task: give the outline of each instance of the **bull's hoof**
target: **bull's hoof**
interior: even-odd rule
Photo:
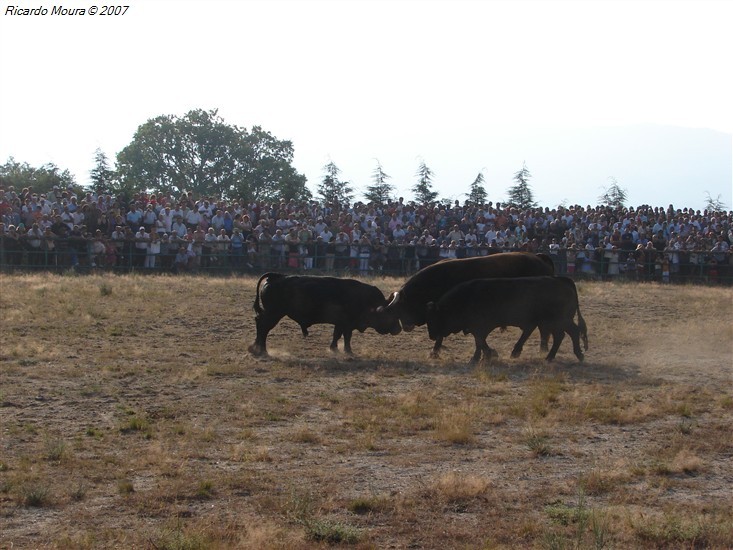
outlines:
[[[267,351],[260,346],[255,344],[253,344],[248,347],[248,352],[253,355],[256,356],[265,356],[267,355]]]
[[[511,354],[511,358],[515,359],[520,357],[521,353],[521,350],[516,351],[515,349]]]

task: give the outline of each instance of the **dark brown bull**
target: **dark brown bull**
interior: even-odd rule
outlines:
[[[554,266],[550,257],[544,254],[536,254],[521,252],[509,252],[485,256],[443,261],[426,267],[416,273],[405,282],[400,290],[392,293],[389,298],[389,303],[382,313],[391,316],[397,316],[404,330],[411,331],[416,326],[426,324],[427,303],[438,301],[443,295],[457,285],[470,280],[484,278],[538,276],[554,274]],[[542,349],[547,349],[547,335],[542,334]]]
[[[476,363],[483,353],[486,358],[496,355],[485,340],[496,327],[515,326],[522,329],[522,333],[512,352],[512,357],[518,357],[526,341],[536,327],[553,334],[553,345],[545,359],[553,361],[566,332],[572,337],[574,354],[582,361],[584,357],[579,344],[582,337],[586,351],[588,349],[587,328],[579,308],[577,290],[573,281],[565,277],[528,277],[520,278],[477,279],[460,284],[444,295],[436,302],[428,303],[427,324],[430,338],[435,341],[434,353],[437,353],[443,338],[450,334],[461,332],[474,335],[476,347],[471,363]],[[577,311],[578,325],[573,320]]]
[[[348,354],[352,353],[350,342],[354,330],[364,331],[368,328],[373,328],[381,334],[398,334],[401,330],[398,320],[376,313],[377,309],[386,305],[386,300],[382,292],[377,287],[351,279],[329,277],[286,275],[275,273],[265,273],[258,281],[254,305],[256,326],[256,340],[248,349],[253,355],[267,355],[266,342],[268,334],[284,316],[288,316],[300,325],[303,335],[307,336],[309,327],[314,324],[334,324],[334,330],[330,350],[335,351],[340,337],[344,337],[344,351]]]

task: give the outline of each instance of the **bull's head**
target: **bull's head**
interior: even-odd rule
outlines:
[[[378,313],[397,318],[401,324],[402,330],[409,332],[413,330],[415,326],[415,324],[410,317],[404,304],[404,300],[400,291],[396,291],[389,295],[386,306],[378,308]]]
[[[395,312],[387,309],[386,305],[384,305],[374,309],[370,309],[368,314],[367,325],[381,334],[390,334],[395,335],[399,334],[402,330],[400,323],[399,318]]]

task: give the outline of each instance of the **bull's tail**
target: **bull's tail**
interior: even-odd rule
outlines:
[[[279,273],[269,272],[262,275],[258,281],[256,287],[256,295],[254,303],[253,308],[257,315],[259,315],[264,311],[261,306],[260,301],[260,288],[263,280],[267,279],[267,281],[278,279],[286,276]]]
[[[567,277],[563,277],[572,287],[575,295],[576,305],[576,310],[578,318],[578,326],[580,333],[581,337],[583,341],[585,351],[589,350],[588,349],[588,345],[587,326],[583,317],[580,311],[578,293],[577,287],[574,281]]]
[[[578,321],[578,326],[580,330],[581,337],[582,337],[584,345],[584,350],[587,351],[588,349],[588,343],[587,326],[584,319],[581,314],[578,303],[577,309]]]

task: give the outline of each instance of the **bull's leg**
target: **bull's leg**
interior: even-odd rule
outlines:
[[[266,340],[269,333],[277,324],[281,320],[283,316],[276,316],[258,315],[256,318],[256,338],[254,343],[248,347],[248,351],[254,355],[267,355]]]
[[[540,326],[540,351],[548,351],[548,346],[550,331]]]
[[[481,358],[482,353],[486,353],[487,349],[491,350],[486,342],[486,335],[482,334],[474,334],[475,344],[475,351],[473,356],[468,365],[474,365],[478,363]]]
[[[439,357],[441,346],[442,348],[442,344],[443,338],[440,336],[438,336],[435,341],[435,343],[432,350],[430,355],[433,359]]]
[[[485,360],[490,361],[493,357],[498,357],[498,353],[487,344],[488,332],[483,332],[479,334],[474,334],[476,349],[471,361],[470,364],[476,364],[480,359],[482,353]]]
[[[578,326],[574,322],[570,321],[568,325],[565,327],[565,331],[570,335],[573,345],[573,350],[576,356],[581,363],[584,359],[584,355],[581,349],[580,342],[580,330]]]
[[[344,345],[344,352],[349,355],[353,355],[351,347],[351,339],[353,331],[352,329],[346,329],[343,331]]]
[[[563,328],[559,330],[553,330],[552,334],[553,338],[553,344],[546,358],[547,361],[551,361],[554,359],[562,341],[564,338],[565,332]]]
[[[329,348],[332,352],[338,351],[338,342],[341,337],[344,333],[340,327],[337,324],[334,328],[332,341]],[[346,342],[346,337],[345,340]]]
[[[528,327],[523,329],[523,331],[520,337],[516,343],[512,351],[511,356],[513,358],[518,358],[521,354],[524,345],[529,337],[532,333],[535,327]],[[545,349],[547,349],[547,342],[545,342]]]

